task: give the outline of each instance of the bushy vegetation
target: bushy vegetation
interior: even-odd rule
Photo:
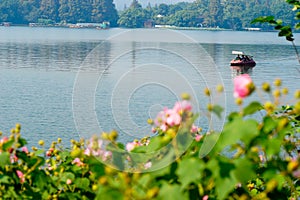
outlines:
[[[125,145],[117,142],[118,134],[114,131],[93,137],[87,141],[71,141],[72,145],[69,149],[61,146],[61,138],[53,142],[50,148],[44,147],[44,140],[39,142],[39,147],[33,147],[30,152],[26,146],[26,140],[22,138],[20,124],[11,130],[11,135],[0,140],[0,196],[5,199],[297,199],[300,195],[300,158],[299,151],[300,117],[300,91],[295,92],[296,105],[281,105],[280,99],[288,93],[288,89],[284,88],[280,80],[275,80],[273,86],[267,83],[262,84],[261,90],[271,95],[274,101],[261,102],[253,102],[248,105],[243,106],[243,99],[250,95],[254,91],[255,87],[249,76],[243,75],[235,80],[235,95],[237,102],[241,109],[230,114],[222,132],[218,133],[213,131],[203,133],[201,129],[193,124],[198,115],[192,112],[192,106],[188,100],[188,95],[183,95],[183,101],[176,103],[173,108],[166,108],[157,115],[156,119],[148,120],[153,127],[152,137],[134,141]],[[216,105],[208,105],[208,114],[218,114],[223,111]],[[252,117],[256,113],[260,113],[263,117],[259,120]],[[205,94],[209,95],[212,89],[206,89]],[[218,86],[217,91],[222,92],[222,87]]]

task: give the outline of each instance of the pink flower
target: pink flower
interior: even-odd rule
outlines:
[[[91,152],[89,148],[88,148],[84,150],[84,154],[88,156],[92,155],[91,154]]]
[[[253,84],[251,77],[247,74],[242,74],[242,75],[235,77],[234,82],[234,97],[237,98],[244,98],[248,96],[252,93],[254,89]]]
[[[179,125],[181,122],[181,117],[179,113],[174,110],[169,109],[169,110],[166,111],[166,117],[167,115],[166,123],[170,126]]]
[[[197,133],[199,128],[193,124],[190,131],[192,133]]]
[[[67,179],[66,184],[70,185],[72,182],[72,180],[71,179]]]
[[[210,196],[206,195],[201,199],[204,200],[208,200],[210,198],[208,197]]]
[[[195,137],[195,141],[199,142],[202,138],[203,136],[199,134],[198,133]]]
[[[165,123],[163,124],[159,127],[162,131],[166,131],[168,128],[168,127]]]
[[[148,161],[150,162],[145,163],[144,168],[147,169],[151,168],[152,166],[152,162]]]
[[[10,158],[11,163],[14,163],[18,161],[18,157],[14,154],[12,154],[11,153]]]
[[[24,146],[23,148],[22,146],[22,151],[25,153],[29,153],[29,152],[26,146]]]
[[[19,170],[16,170],[17,175],[19,178],[21,183],[24,183],[25,181],[25,177],[23,173]]]
[[[180,113],[186,111],[190,111],[192,110],[192,106],[190,102],[186,100],[180,102],[176,102],[173,108],[174,111],[178,113]]]
[[[133,143],[127,143],[126,146],[126,150],[130,152],[131,151],[135,148],[135,144]]]
[[[3,144],[7,142],[8,141],[8,137],[4,136],[6,137],[4,137],[0,140],[0,144]]]
[[[108,151],[105,151],[102,157],[102,160],[105,161],[111,158],[112,158],[112,152]]]
[[[80,167],[84,165],[84,164],[79,158],[75,158],[72,162],[72,164],[75,164]]]

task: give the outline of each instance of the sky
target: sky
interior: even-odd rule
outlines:
[[[163,3],[170,4],[174,4],[176,3],[185,1],[186,2],[192,2],[195,0],[138,0],[138,2],[142,4],[144,6],[146,6],[150,1],[151,5],[159,4]],[[123,9],[125,4],[128,6],[131,4],[132,0],[114,0],[115,5],[118,10],[122,10]]]

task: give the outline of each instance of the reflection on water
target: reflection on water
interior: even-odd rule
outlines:
[[[2,42],[0,45],[0,65],[1,69],[5,68],[10,69],[14,68],[16,69],[27,68],[40,70],[63,71],[73,71],[78,69],[81,63],[88,53],[99,43],[91,42],[70,42],[48,43],[24,43]]]
[[[247,66],[243,65],[245,66],[230,66],[232,73],[232,78],[233,78],[242,74],[247,74],[252,75],[253,69],[255,67],[251,66]]]

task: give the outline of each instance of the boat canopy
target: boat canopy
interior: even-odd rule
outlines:
[[[246,54],[241,51],[232,51],[232,54],[237,55],[242,55],[250,57],[254,57],[253,56]]]
[[[237,55],[244,55],[244,53],[240,51],[232,51],[232,54]]]

